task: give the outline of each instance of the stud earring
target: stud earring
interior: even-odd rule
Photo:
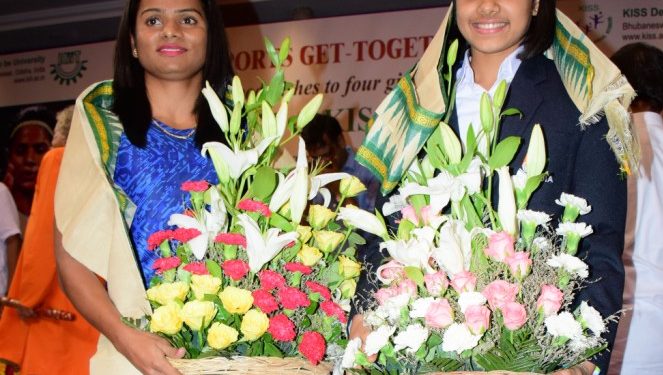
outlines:
[[[138,58],[138,52],[137,48],[134,47],[132,51],[132,54],[134,58]]]
[[[534,5],[532,13],[532,16],[536,16],[538,15],[539,5],[539,1],[537,0]]]

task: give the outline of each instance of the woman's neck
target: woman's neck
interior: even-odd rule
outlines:
[[[186,80],[169,81],[146,75],[145,80],[146,88],[152,111],[152,116],[171,127],[178,129],[187,129],[195,127],[197,122],[196,114],[194,110],[202,88],[202,75]]]
[[[506,51],[499,53],[484,53],[471,49],[471,57],[470,64],[474,73],[474,82],[479,85],[487,91],[491,89],[497,79],[501,65],[507,58],[517,47],[512,50]]]

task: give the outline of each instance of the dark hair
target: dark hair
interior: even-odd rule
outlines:
[[[652,107],[652,111],[659,112],[663,109],[663,52],[658,48],[642,43],[632,43],[624,46],[617,51],[611,58],[633,87],[637,94],[636,100],[644,101]]]
[[[47,129],[42,129],[47,133],[49,140],[52,139],[53,131],[56,121],[56,115],[50,110],[43,106],[30,106],[22,109],[17,115],[12,128],[12,133],[10,134],[9,141],[10,145],[16,133],[16,127],[20,124],[31,121],[37,121],[45,123],[51,129],[50,133]]]
[[[144,77],[144,70],[137,59],[132,56],[131,36],[135,34],[137,14],[140,0],[129,0],[125,7],[118,34],[115,52],[115,68],[113,86],[113,93],[114,99],[113,110],[118,116],[123,125],[127,138],[136,146],[145,147],[147,130],[152,119],[151,107],[146,92]],[[206,57],[203,69],[203,82],[207,80],[223,101],[227,87],[230,83],[233,73],[230,60],[228,44],[221,15],[215,1],[211,0],[200,0],[207,22],[207,36]],[[208,105],[201,92],[194,109],[197,115],[196,145],[200,146],[207,141],[222,141],[224,137],[219,127],[215,122]]]
[[[524,49],[518,57],[523,60],[525,60],[541,54],[547,50],[552,44],[554,39],[556,23],[556,0],[540,0],[537,15],[532,17],[530,24],[523,41]],[[458,36],[463,39],[456,23],[455,11],[454,10],[453,20],[449,30],[450,36]],[[467,43],[464,40],[460,47],[466,46]],[[452,3],[455,8],[457,0],[453,0]],[[463,47],[460,51],[465,51]]]
[[[313,119],[302,131],[301,135],[308,146],[321,146],[325,145],[324,135],[327,135],[328,141],[336,141],[342,134],[342,129],[337,119],[329,115],[323,114],[316,114]]]

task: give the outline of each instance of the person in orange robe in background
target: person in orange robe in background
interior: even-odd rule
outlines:
[[[0,359],[9,363],[6,373],[10,374],[10,364],[18,365],[21,375],[46,374],[89,374],[89,359],[95,352],[99,334],[77,311],[61,289],[57,277],[54,250],[54,198],[59,169],[65,147],[55,147],[44,156],[39,170],[33,203],[16,270],[9,289],[8,297],[18,301],[29,309],[5,307],[0,318]],[[54,309],[73,313],[76,318],[72,321],[60,320],[32,314],[32,309]],[[63,121],[66,125],[67,132],[71,116]],[[55,146],[59,128],[56,126],[56,135],[53,140]],[[65,135],[59,146],[64,146]]]

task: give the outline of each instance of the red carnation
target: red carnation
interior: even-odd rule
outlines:
[[[257,273],[260,281],[261,287],[263,290],[270,291],[275,288],[278,288],[285,285],[286,282],[284,277],[278,273],[274,271],[270,270],[264,270]]]
[[[223,272],[232,279],[236,281],[240,280],[247,274],[249,270],[249,266],[245,261],[241,260],[225,260],[222,265]]]
[[[335,303],[331,301],[325,301],[320,304],[321,310],[328,316],[336,316],[341,323],[347,323],[347,318],[345,313],[340,306]]]
[[[181,186],[181,190],[191,192],[204,192],[208,189],[209,185],[210,184],[206,181],[203,180],[199,181],[187,181],[183,182]]]
[[[205,275],[210,273],[207,269],[205,264],[201,262],[194,262],[188,264],[183,267],[183,269],[193,274],[200,275]]]
[[[305,285],[314,293],[317,293],[324,298],[328,300],[332,299],[331,298],[331,294],[328,288],[318,283],[311,281],[306,281]]]
[[[173,231],[173,238],[178,241],[182,243],[185,243],[198,236],[202,234],[201,233],[200,231],[194,228],[179,228]]]
[[[279,341],[288,342],[292,341],[295,337],[295,325],[286,315],[282,314],[278,314],[270,319],[268,331],[272,336],[275,340]]]
[[[296,288],[286,286],[278,290],[278,297],[284,309],[294,310],[300,307],[307,307],[310,305],[310,301],[305,293]]]
[[[299,350],[305,358],[307,358],[311,364],[316,365],[323,359],[326,350],[326,346],[325,341],[323,337],[320,333],[313,331],[308,331],[303,334],[302,340],[299,346]]]
[[[264,203],[260,201],[249,199],[243,199],[238,203],[237,208],[241,210],[252,212],[257,212],[261,214],[266,217],[271,217],[271,212],[268,206]]]
[[[275,298],[268,292],[264,290],[258,290],[252,291],[253,300],[254,298],[253,304],[261,310],[266,314],[268,314],[278,309],[278,304]]]
[[[148,246],[148,250],[153,250],[161,245],[165,241],[171,239],[173,235],[173,230],[162,230],[154,233],[150,235],[147,241]]]
[[[160,274],[171,269],[177,268],[181,263],[180,257],[175,256],[165,258],[160,258],[156,259],[153,263],[152,268],[156,270],[156,272]]]
[[[216,236],[214,242],[229,245],[237,245],[241,246],[245,248],[247,247],[247,243],[246,238],[244,235],[237,233],[221,233]]]
[[[313,270],[309,267],[301,263],[291,262],[284,264],[284,266],[285,270],[291,272],[299,272],[305,275],[309,275]]]

